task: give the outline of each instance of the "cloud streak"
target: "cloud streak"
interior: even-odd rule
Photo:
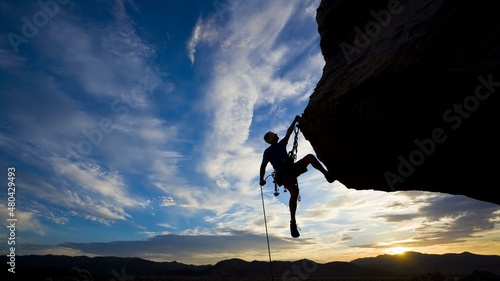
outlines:
[[[404,237],[399,242],[397,238],[391,240],[387,240],[385,244],[353,245],[354,247],[371,248],[381,248],[392,247],[396,245],[417,248],[429,247],[440,245],[462,243],[471,238],[480,236],[484,233],[495,230],[496,226],[500,221],[499,214],[500,208],[493,204],[475,200],[462,196],[434,196],[427,197],[426,201],[421,201],[422,197],[415,201],[420,201],[420,206],[416,212],[408,213],[386,213],[375,217],[382,219],[386,222],[394,224],[396,233],[393,232],[393,237]],[[403,233],[410,232],[403,236],[397,233]]]
[[[250,256],[263,256],[262,252],[265,247],[265,236],[239,231],[233,231],[224,236],[204,235],[161,235],[142,241],[118,241],[106,243],[66,243],[58,245],[65,248],[94,255],[109,255],[121,257],[141,257],[154,260],[176,260],[181,262],[190,263],[194,261],[198,264],[211,263],[215,260],[220,259],[227,259],[235,257],[246,259]],[[290,239],[271,236],[270,240],[275,250],[292,250],[296,247],[297,243]]]
[[[200,42],[202,40],[201,36],[202,30],[202,20],[200,17],[193,30],[192,35],[187,45],[188,51],[188,55],[192,65],[194,64],[195,60],[196,47]]]

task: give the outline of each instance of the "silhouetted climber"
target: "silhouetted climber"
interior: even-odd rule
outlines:
[[[307,167],[310,163],[314,168],[323,173],[328,182],[332,183],[335,179],[332,173],[328,172],[313,154],[309,154],[294,163],[294,158],[290,157],[287,151],[287,144],[296,124],[300,120],[301,116],[296,116],[286,133],[285,137],[280,142],[278,136],[274,132],[270,131],[264,135],[264,140],[271,145],[264,151],[262,162],[260,168],[260,185],[262,186],[266,184],[264,177],[267,165],[270,161],[275,171],[274,180],[280,186],[284,186],[290,193],[289,207],[291,216],[290,227],[291,235],[295,238],[300,236],[298,231],[295,217],[297,206],[297,201],[299,197],[299,189],[297,179],[299,176],[307,171]]]

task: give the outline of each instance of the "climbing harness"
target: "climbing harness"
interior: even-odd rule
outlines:
[[[271,254],[269,238],[267,225],[267,221],[266,217],[264,200],[262,184],[260,187],[261,191],[262,205],[263,209],[263,213],[265,225],[266,235],[268,251],[269,259],[271,274],[271,280],[274,281],[274,276],[273,271]],[[267,177],[266,178],[267,180]]]

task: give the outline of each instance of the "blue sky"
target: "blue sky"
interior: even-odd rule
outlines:
[[[153,260],[205,264],[235,257],[251,260],[267,260],[267,249],[258,177],[262,152],[268,146],[261,140],[264,133],[271,129],[281,136],[295,116],[302,113],[321,75],[324,62],[320,49],[315,16],[319,0],[295,1],[228,0],[208,1],[135,1],[131,0],[91,1],[42,0],[38,1],[1,1],[0,36],[0,155],[5,183],[9,166],[16,168],[16,250],[18,255],[35,254],[97,255],[140,257]],[[288,192],[274,198],[271,183],[264,187],[267,216],[273,258],[280,260],[350,261],[355,258],[411,250],[428,253],[469,252],[500,255],[500,206],[459,196],[418,192],[382,192],[349,190],[339,182],[328,184],[320,173],[311,169],[299,179],[302,200],[299,204],[297,218],[302,234],[298,240],[289,235]],[[314,152],[309,143],[299,136],[299,157]],[[0,228],[1,254],[7,253],[7,228]],[[9,215],[6,207],[0,209],[4,223]],[[0,196],[7,205],[7,187]]]

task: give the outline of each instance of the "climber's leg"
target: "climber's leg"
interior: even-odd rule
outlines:
[[[296,221],[296,217],[297,203],[299,195],[299,189],[297,181],[297,179],[293,177],[290,177],[285,180],[284,187],[289,191],[290,195],[289,203],[290,217],[290,229],[292,237],[296,238],[300,236],[300,235],[297,229]]]
[[[317,170],[321,172],[324,175],[328,182],[332,183],[335,179],[334,174],[326,170],[316,157],[312,154],[307,154],[307,155],[298,161],[296,163],[298,172],[301,174],[307,171],[307,166],[310,164]]]

